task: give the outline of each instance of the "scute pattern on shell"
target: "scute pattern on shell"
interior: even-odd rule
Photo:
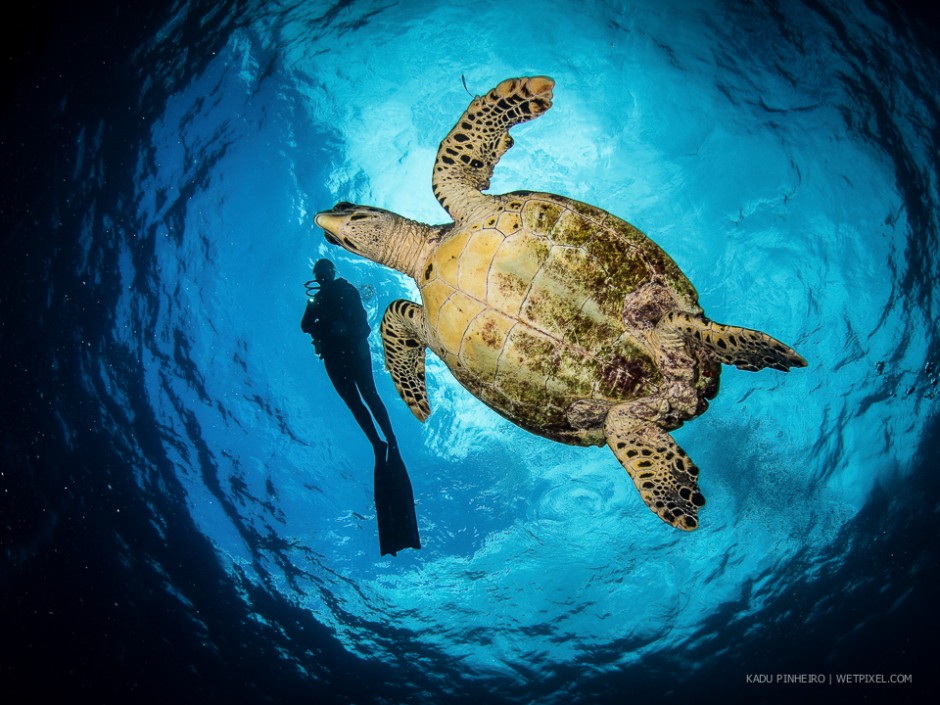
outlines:
[[[607,405],[655,393],[662,377],[642,341],[632,335],[623,324],[623,308],[627,295],[642,285],[653,281],[671,289],[680,305],[696,306],[695,290],[669,257],[636,228],[598,208],[552,194],[517,192],[492,199],[493,209],[450,233],[419,269],[418,283],[425,307],[429,347],[449,365],[463,385],[525,428],[538,428],[544,434],[571,442],[587,432],[587,442],[601,443],[597,430],[573,428],[566,411],[579,399],[595,399]]]

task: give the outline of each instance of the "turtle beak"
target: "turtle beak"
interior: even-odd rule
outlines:
[[[345,219],[344,216],[336,215],[329,211],[317,213],[314,219],[316,225],[324,230],[325,236],[328,242],[332,244],[338,244],[336,237],[342,224]]]

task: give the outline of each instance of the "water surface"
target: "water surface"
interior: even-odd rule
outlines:
[[[4,630],[17,647],[6,676],[40,692],[66,686],[112,701],[127,696],[267,702],[621,702],[638,697],[684,698],[704,693],[755,702],[889,695],[901,702],[927,681],[935,614],[928,592],[936,581],[938,225],[938,68],[936,46],[923,18],[881,3],[557,2],[185,3],[162,10],[64,10],[50,17],[4,118],[3,422]],[[648,511],[608,450],[565,447],[524,433],[479,403],[429,358],[431,419],[422,427],[400,401],[383,369],[378,324],[389,301],[417,293],[403,276],[330,247],[311,216],[338,200],[371,203],[429,223],[447,220],[429,188],[436,147],[471,98],[509,76],[546,73],[557,81],[552,111],[514,131],[516,146],[498,164],[491,191],[547,190],[596,204],[634,223],[669,252],[697,287],[706,313],[715,320],[762,329],[796,347],[810,366],[790,373],[724,371],[721,393],[706,414],[674,434],[700,467],[707,506],[693,535],[670,530]],[[325,255],[360,289],[371,319],[374,368],[413,481],[423,549],[380,558],[372,501],[371,451],[299,329],[311,263]],[[752,674],[911,675],[915,683],[875,685],[751,684]]]

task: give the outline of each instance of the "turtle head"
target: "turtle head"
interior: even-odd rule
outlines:
[[[339,202],[332,209],[317,213],[314,219],[317,226],[323,229],[327,242],[340,246],[353,253],[381,263],[388,247],[388,241],[393,235],[397,223],[403,219],[395,214],[378,208],[357,205],[347,202]]]
[[[429,238],[430,228],[383,209],[344,202],[339,202],[331,209],[317,213],[314,218],[315,224],[322,229],[328,242],[342,247],[352,253],[412,275],[421,249]]]

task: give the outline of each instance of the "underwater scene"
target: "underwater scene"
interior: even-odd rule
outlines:
[[[162,3],[55,3],[9,25],[0,133],[2,257],[0,348],[0,529],[4,690],[36,703],[58,695],[101,703],[426,703],[919,702],[933,686],[937,628],[940,365],[940,43],[936,11],[887,0],[633,0],[336,0],[181,0]],[[525,207],[482,197],[479,193],[548,192],[601,210],[544,200],[594,242],[617,217],[648,236],[615,253],[558,245],[557,268],[516,270],[518,285],[580,315],[594,305],[572,295],[599,280],[614,313],[538,347],[508,333],[472,359],[446,342],[482,315],[474,266],[498,246],[457,233],[474,220],[537,240]],[[793,352],[749,370],[724,348],[728,330],[665,329],[664,301],[689,301],[695,290],[707,320],[764,332]],[[627,453],[673,442],[694,462],[685,486],[666,471],[650,482]],[[605,367],[606,341],[629,319],[683,383],[662,379],[636,345]],[[401,215],[371,252],[365,205]],[[510,140],[466,111],[476,95],[497,121],[519,109]],[[444,248],[450,236],[467,238],[445,298]],[[650,403],[618,415],[608,409],[641,390]],[[637,284],[625,275],[628,257],[646,262],[651,274]],[[535,78],[509,98],[489,91],[520,76]],[[582,381],[606,393],[566,407]],[[560,423],[585,444],[558,442]],[[655,504],[662,490],[686,510]]]

